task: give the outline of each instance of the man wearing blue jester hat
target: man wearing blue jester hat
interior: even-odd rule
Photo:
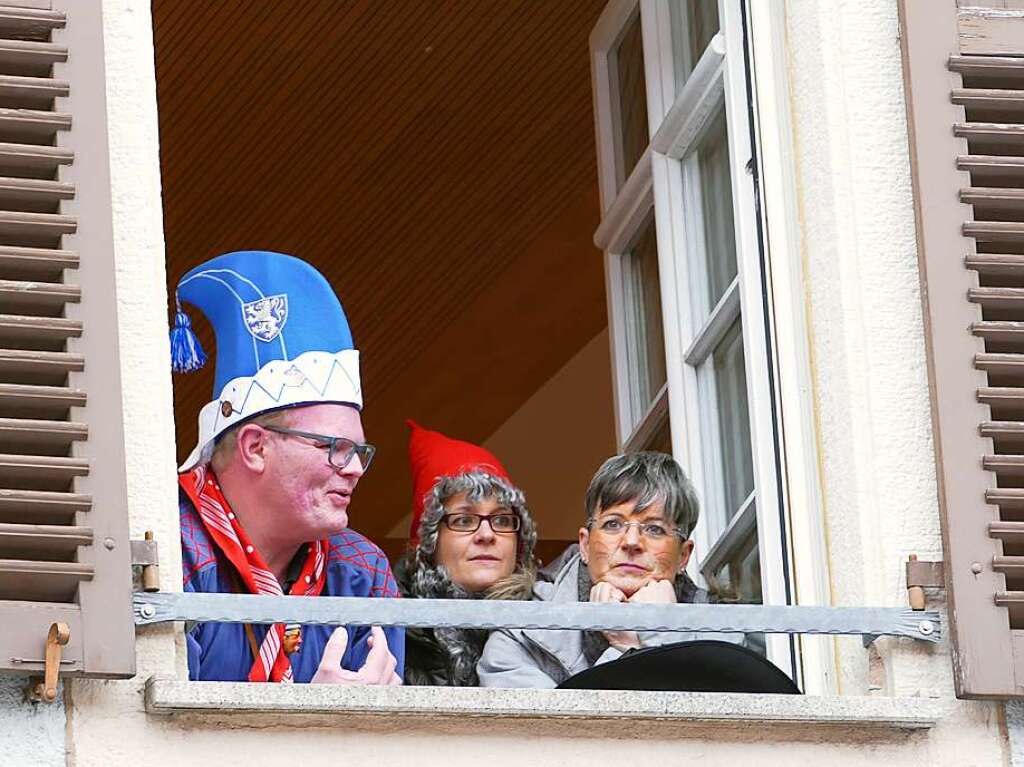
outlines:
[[[356,485],[369,466],[375,449],[364,442],[357,352],[342,308],[329,283],[310,264],[290,256],[262,250],[224,254],[189,271],[178,284],[175,328],[171,331],[172,365],[178,373],[198,369],[205,359],[181,304],[190,303],[208,317],[216,334],[217,354],[213,399],[200,410],[198,444],[178,474],[185,592],[397,597],[398,593],[388,561],[378,546],[348,528],[348,508]],[[404,661],[404,631],[396,628],[200,623],[186,633],[191,680],[401,684]]]

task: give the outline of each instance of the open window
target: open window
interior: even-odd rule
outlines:
[[[525,12],[514,4],[464,4],[446,10],[432,4],[321,5],[308,19],[285,8],[232,2],[198,6],[159,0],[153,3],[169,289],[191,267],[222,252],[258,247],[299,255],[317,267],[334,286],[346,310],[361,357],[366,438],[379,447],[373,466],[356,490],[350,523],[396,559],[405,548],[412,508],[405,418],[492,449],[525,491],[540,531],[539,556],[547,562],[574,540],[583,518],[582,497],[594,469],[616,450],[601,259],[591,240],[598,213],[587,38],[604,2],[543,3]],[[181,460],[195,445],[196,413],[211,397],[213,364],[197,373],[174,376],[177,443]],[[192,314],[205,351],[215,352],[211,332],[197,312]]]
[[[484,444],[500,456],[527,494],[541,530],[540,557],[548,561],[576,537],[585,485],[600,461],[617,450],[670,450],[695,480],[703,507],[692,574],[734,600],[784,606],[792,600],[771,336],[773,318],[760,219],[745,4],[739,0],[598,0],[573,4],[542,4],[530,11],[469,5],[442,13],[427,5],[402,12],[389,5],[324,10],[303,25],[276,8],[240,13],[241,4],[182,9],[170,2],[154,3],[170,286],[190,267],[220,252],[256,246],[300,254],[336,285],[363,356],[366,432],[381,449],[353,504],[352,525],[397,557],[405,545],[411,496],[405,461],[405,417]],[[195,412],[210,397],[212,369],[175,381],[178,440],[182,458],[195,441]],[[790,635],[773,623],[749,628],[767,632],[762,650],[793,677],[801,670]],[[199,320],[197,331],[210,352],[213,337]]]
[[[596,25],[591,41],[602,215],[594,240],[604,250],[615,388],[617,437],[621,450],[670,449],[695,481],[703,511],[695,533],[694,574],[727,598],[756,603],[788,604],[785,528],[781,522],[768,321],[757,207],[742,3],[737,0],[611,0]],[[767,655],[783,669],[794,670],[790,639],[778,636],[767,638]]]

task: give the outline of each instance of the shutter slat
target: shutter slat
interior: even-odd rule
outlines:
[[[986,372],[1004,375],[1024,375],[1024,354],[1008,353],[980,353],[975,356],[975,367]]]
[[[0,314],[0,344],[10,339],[21,340],[48,340],[65,341],[69,338],[82,336],[82,321],[63,318],[27,316]]]
[[[19,108],[29,108],[44,109],[50,106],[55,98],[68,96],[70,92],[69,85],[67,81],[46,77],[28,77],[12,75],[0,75],[0,98],[8,104],[16,103]]]
[[[1024,455],[999,454],[997,455],[987,455],[983,457],[982,462],[985,469],[992,471],[1002,476],[1024,476]]]
[[[75,195],[75,185],[47,179],[37,179],[0,176],[0,207],[9,210],[50,213],[58,212],[61,200],[73,199]]]
[[[79,584],[93,579],[94,569],[90,564],[6,559],[0,559],[0,600],[22,600],[46,602],[71,602],[75,597]]]
[[[967,108],[982,109],[990,109],[1004,111],[1024,111],[1024,90],[955,88],[950,96],[954,104],[962,105]]]
[[[979,431],[982,436],[998,440],[1011,441],[1024,441],[1024,423],[1013,421],[984,421],[979,426]]]
[[[1019,309],[1024,308],[1024,288],[1002,287],[981,287],[968,289],[968,300],[981,305],[986,308],[995,309]]]
[[[54,279],[59,278],[64,269],[73,269],[79,267],[79,257],[76,252],[68,250],[9,246],[0,245],[0,273],[19,278],[45,278]]]
[[[59,310],[69,303],[79,303],[81,299],[81,289],[76,285],[58,283],[0,280],[0,309],[19,314]]]
[[[93,532],[91,528],[79,526],[27,524],[4,523],[0,522],[0,559],[62,560],[75,554],[79,546],[93,544]]]
[[[67,413],[71,407],[84,407],[87,400],[85,391],[67,387],[21,384],[0,384],[0,413],[12,415],[24,415],[36,418],[59,418]]]
[[[1016,124],[977,122],[961,122],[954,125],[954,135],[968,140],[986,144],[991,143],[1024,144],[1024,126]]]
[[[0,43],[0,67],[37,76],[44,76],[48,74],[54,63],[67,61],[68,55],[68,50],[66,46],[49,42],[2,39]]]
[[[74,153],[66,148],[32,144],[1,142],[0,147],[0,173],[8,175],[22,175],[46,179],[52,176],[60,166],[71,164],[74,160]]]
[[[992,564],[993,568],[998,571],[1010,575],[1019,576],[1024,575],[1024,556],[1009,556],[997,555],[993,557]]]
[[[1016,521],[994,521],[989,523],[989,535],[994,538],[1001,540],[1005,543],[1018,544],[1024,544],[1024,522]]]
[[[973,187],[962,190],[959,194],[961,202],[988,209],[1019,212],[1024,212],[1024,189],[993,187]],[[1024,171],[1024,165],[1018,171]]]
[[[1014,508],[1012,509],[1024,508],[1024,488],[996,488],[986,491],[985,496],[986,502],[1004,508]]]
[[[71,128],[72,121],[71,114],[37,110],[0,108],[0,138],[7,143],[37,143],[54,141],[56,135]]]
[[[974,238],[982,242],[993,242],[1024,243],[1024,222],[1010,221],[968,221],[963,224],[962,229],[964,236]]]
[[[67,521],[77,513],[90,511],[92,504],[91,495],[81,493],[0,488],[0,518],[8,521],[46,523],[53,521]]]
[[[85,364],[84,355],[75,353],[0,348],[0,381],[16,381],[21,383],[60,384],[66,380],[68,373],[82,371]]]
[[[951,97],[953,103],[960,104],[968,109],[983,110],[997,110],[1001,112],[1024,112],[1024,90],[1010,90],[999,88],[953,88]]]
[[[954,55],[949,58],[948,65],[949,69],[962,74],[1001,78],[1013,78],[1024,77],[1024,59],[1006,56],[970,56]]]
[[[988,341],[1000,343],[1009,343],[1024,342],[1024,322],[1002,321],[980,321],[972,324],[970,328],[972,333]]]
[[[1024,275],[1024,255],[1019,254],[986,253],[968,254],[965,259],[965,267],[987,275]]]
[[[7,451],[34,454],[39,450],[45,455],[58,451],[63,455],[73,443],[86,440],[88,436],[88,427],[84,423],[38,419],[27,419],[0,417],[0,442]]]
[[[956,161],[958,169],[985,176],[1000,176],[1010,180],[1019,180],[1024,179],[1024,157],[1005,155],[970,154],[958,156]],[[977,184],[978,177],[972,175],[973,182]]]
[[[67,485],[76,477],[88,475],[89,470],[89,461],[83,458],[52,456],[31,456],[16,454],[0,454],[0,483],[7,486],[30,483],[34,484]]]
[[[0,211],[0,244],[27,245],[42,245],[49,246],[59,243],[62,235],[75,233],[77,229],[77,220],[72,216],[44,213]]]
[[[1019,407],[1024,406],[1024,388],[1012,387],[980,387],[977,392],[977,397],[979,401],[991,406],[1014,407]],[[2,387],[0,387],[0,397],[2,397]]]
[[[5,7],[0,9],[0,36],[7,38],[30,39],[39,39],[48,40],[53,30],[63,28],[66,23],[65,14],[55,11],[15,8]]]

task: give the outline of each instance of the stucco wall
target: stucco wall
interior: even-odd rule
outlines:
[[[942,559],[928,393],[896,4],[885,0],[822,3],[794,0],[788,4],[791,86],[805,274],[826,525],[835,604],[906,605],[901,565],[912,552],[924,559]],[[952,677],[947,644],[934,648],[883,639],[867,654],[854,637],[837,642],[840,689],[847,694],[952,696]],[[976,756],[980,763],[998,764],[1004,744],[997,704],[961,703],[946,724],[988,733],[989,754]]]
[[[25,700],[25,688],[29,680],[24,677],[1,677],[0,682],[0,767],[24,767],[28,765],[43,767],[65,767],[65,730],[66,722],[63,694],[52,704],[30,703]]]
[[[801,254],[806,270],[823,485],[837,604],[903,604],[899,564],[911,550],[926,558],[940,554],[895,10],[892,0],[833,1],[793,0],[788,6],[803,243]],[[183,656],[172,631],[157,629],[139,636],[138,679],[125,682],[76,681],[69,684],[68,762],[77,765],[129,764],[172,765],[193,757],[228,765],[260,760],[293,763],[324,757],[359,763],[429,762],[432,755],[445,764],[599,763],[638,759],[731,766],[754,758],[764,765],[817,761],[828,764],[1002,764],[1008,754],[997,705],[953,702],[947,648],[931,650],[883,641],[872,669],[858,641],[842,642],[838,649],[843,691],[940,697],[949,701],[950,712],[935,729],[914,735],[812,730],[799,737],[773,738],[773,726],[750,723],[709,736],[623,721],[576,738],[568,728],[518,726],[502,719],[454,720],[446,724],[398,726],[387,733],[351,722],[330,727],[281,722],[238,729],[228,720],[200,724],[144,714],[142,686],[149,674],[181,675]],[[105,0],[116,244],[132,534],[153,528],[162,544],[164,589],[176,588],[173,435],[168,359],[151,21],[147,2]],[[0,700],[0,717],[26,717],[26,708]]]

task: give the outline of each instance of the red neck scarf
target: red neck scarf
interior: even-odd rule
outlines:
[[[195,506],[206,530],[215,544],[236,569],[245,588],[252,594],[282,596],[283,592],[280,584],[250,540],[223,494],[212,470],[204,464],[187,473],[179,475],[179,484]],[[285,625],[278,623],[270,627],[260,647],[248,677],[251,682],[293,682],[291,663],[284,649]],[[314,541],[308,547],[308,554],[299,576],[289,591],[289,595],[318,596],[325,584],[325,559],[328,548],[328,541]]]

